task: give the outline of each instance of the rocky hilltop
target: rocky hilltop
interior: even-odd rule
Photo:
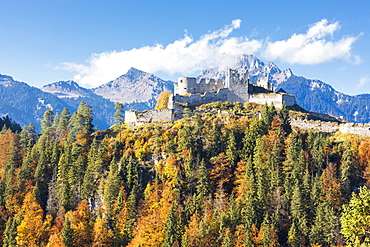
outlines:
[[[169,91],[173,92],[174,85],[172,81],[166,81],[152,74],[144,72],[134,68],[131,68],[127,73],[121,76],[116,79],[91,90],[94,92],[94,93],[112,101],[113,102],[130,103],[134,102],[139,103],[146,103],[149,108],[153,108],[157,99],[159,94],[164,91]]]

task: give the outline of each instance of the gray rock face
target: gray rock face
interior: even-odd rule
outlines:
[[[112,101],[112,102],[131,103],[148,103],[148,107],[153,108],[157,99],[159,94],[164,91],[169,91],[173,92],[174,82],[170,81],[165,81],[156,76],[152,74],[141,71],[134,68],[131,68],[126,74],[121,76],[115,80],[109,82],[92,90],[94,93]]]
[[[53,83],[43,86],[41,89],[42,91],[53,94],[58,97],[61,98],[70,98],[85,97],[89,97],[93,98],[96,97],[96,93],[95,95],[92,90],[81,87],[75,82],[73,81],[60,81],[58,82]]]

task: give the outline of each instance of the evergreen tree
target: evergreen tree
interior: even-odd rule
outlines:
[[[250,159],[248,158],[253,158],[254,150],[256,143],[257,139],[259,139],[262,135],[262,125],[260,121],[256,118],[252,119],[248,128],[246,129],[244,137],[242,142],[243,142],[242,158],[246,160]]]
[[[113,216],[113,208],[114,202],[116,199],[119,193],[120,183],[118,165],[114,157],[113,157],[112,161],[110,165],[110,169],[107,177],[107,181],[104,188],[104,203],[105,205],[107,218],[110,223]]]
[[[370,241],[370,235],[369,237],[370,227],[370,190],[365,186],[360,188],[360,193],[358,194],[353,193],[350,201],[348,205],[343,205],[343,212],[340,220],[342,227],[341,232],[347,240],[347,244],[352,244],[356,246],[359,246]]]
[[[289,230],[288,236],[288,240],[287,242],[293,247],[297,247],[301,246],[301,243],[300,234],[296,223],[294,219]]]
[[[227,158],[232,168],[233,167],[237,164],[236,163],[238,158],[237,150],[237,146],[235,138],[234,131],[232,130],[230,131],[229,132],[227,141],[226,154]]]
[[[68,109],[66,108],[64,108],[62,112],[59,116],[59,119],[58,124],[56,128],[56,130],[59,140],[61,140],[62,141],[66,139],[68,132],[68,127],[70,120],[70,113]]]
[[[234,246],[232,240],[232,236],[230,231],[227,227],[226,229],[226,232],[222,242],[222,247],[232,247]]]
[[[175,242],[179,243],[181,239],[181,233],[180,231],[181,227],[179,223],[179,219],[174,205],[173,204],[170,208],[166,218],[165,224],[165,228],[164,241],[162,245],[164,247],[172,247]]]
[[[114,111],[115,109],[114,117],[114,121],[119,124],[124,124],[124,117],[123,104],[119,102],[116,102],[115,104]]]
[[[48,111],[45,111],[43,116],[43,120],[41,120],[41,127],[42,129],[40,138],[43,139],[50,139],[51,137],[50,133],[51,133],[54,120],[54,113],[50,110],[46,110]]]
[[[335,232],[338,231],[339,220],[334,211],[333,206],[332,208],[328,202],[321,202],[316,209],[315,215],[316,215],[311,228],[310,235],[310,240],[311,244],[319,244],[324,246],[328,246],[335,243],[336,238],[340,234]]]
[[[347,144],[344,151],[343,152],[342,158],[340,166],[340,180],[342,193],[344,197],[345,198],[349,199],[352,191],[352,188],[356,186],[359,182],[359,178],[361,177],[361,171],[358,159],[354,153],[354,149],[353,151],[350,145],[351,144]]]
[[[73,242],[74,233],[73,229],[71,227],[71,223],[68,217],[66,215],[62,231],[63,244],[64,243],[66,247],[70,247],[74,246],[74,240]]]
[[[308,223],[308,218],[305,206],[303,200],[302,192],[300,186],[296,186],[294,189],[291,202],[291,206],[290,207],[291,211],[292,219],[295,225],[295,231],[297,231],[300,236],[301,243],[304,245],[308,244],[307,243],[307,236],[309,228]]]
[[[279,116],[282,121],[282,128],[284,132],[284,135],[289,135],[292,131],[291,125],[290,123],[289,110],[287,108],[285,103],[283,103],[281,110],[280,108]]]
[[[17,228],[21,222],[21,214],[18,214],[13,217],[9,217],[7,221],[5,230],[4,232],[3,247],[16,247],[17,245],[16,240],[17,232]]]

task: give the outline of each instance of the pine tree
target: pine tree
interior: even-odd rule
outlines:
[[[340,165],[340,178],[341,188],[343,196],[343,198],[347,199],[348,198],[349,200],[352,190],[352,188],[357,185],[361,176],[361,171],[359,161],[349,143],[345,145],[345,147]]]
[[[310,230],[310,240],[311,244],[319,244],[324,246],[328,246],[335,243],[336,238],[340,232],[334,233],[340,229],[338,229],[339,221],[338,217],[335,214],[333,207],[332,208],[328,202],[321,202],[316,209],[315,215],[316,215]]]
[[[70,120],[70,113],[68,109],[66,108],[64,108],[62,112],[59,116],[59,119],[58,124],[56,128],[56,133],[57,131],[58,138],[60,141],[64,141],[67,138],[68,134],[68,127]]]
[[[197,179],[196,192],[196,200],[197,208],[201,208],[200,207],[204,200],[204,198],[206,198],[210,192],[210,187],[209,183],[207,170],[205,165],[204,160],[202,160],[197,171],[196,175]]]
[[[41,122],[41,126],[42,130],[41,133],[41,137],[39,138],[43,138],[47,139],[50,138],[49,135],[52,130],[53,123],[54,119],[54,113],[50,110],[48,110],[44,112],[43,119]]]
[[[228,135],[226,151],[226,155],[231,167],[234,167],[236,164],[238,158],[236,141],[235,138],[234,132],[235,131],[231,130]]]
[[[242,157],[243,159],[248,160],[249,158],[253,158],[255,145],[258,138],[259,139],[262,135],[262,123],[257,118],[253,118],[255,119],[252,119],[248,128],[246,129],[244,137],[242,143],[243,141]]]
[[[7,221],[6,226],[4,233],[3,247],[16,247],[17,245],[16,240],[17,232],[17,228],[21,222],[21,214],[18,214],[13,217],[9,217]]]
[[[365,186],[360,188],[360,193],[358,194],[352,193],[352,197],[348,205],[343,205],[343,212],[340,220],[342,228],[341,232],[347,240],[347,244],[352,244],[355,246],[359,246],[370,241],[369,233],[370,231],[370,190]]]
[[[233,247],[234,245],[233,246],[232,236],[230,231],[227,227],[226,229],[226,232],[222,242],[222,247]]]
[[[33,192],[42,208],[45,210],[48,196],[48,186],[50,173],[48,165],[48,160],[46,152],[42,147],[40,154],[38,163],[36,168],[35,175],[35,186]]]
[[[173,204],[170,208],[166,218],[165,224],[164,229],[165,227],[164,241],[162,245],[164,247],[172,247],[175,242],[179,242],[181,240],[180,237],[181,235],[179,231],[181,226],[179,225],[179,221],[177,213],[175,210],[175,206]]]
[[[119,124],[124,124],[124,117],[123,112],[124,114],[123,108],[123,104],[119,102],[116,102],[115,104],[114,111],[115,109],[114,117],[114,121]]]
[[[119,193],[120,183],[118,165],[114,157],[113,157],[107,179],[107,181],[104,188],[104,203],[106,211],[108,222],[110,222],[113,216],[113,208],[114,202],[116,199]]]
[[[288,235],[288,240],[287,242],[293,247],[297,247],[301,246],[301,241],[299,231],[296,223],[293,219],[293,221],[289,230]]]
[[[290,123],[289,110],[287,108],[285,103],[283,103],[281,110],[280,108],[279,116],[282,121],[282,127],[285,136],[289,135],[292,131],[291,125]]]
[[[295,225],[293,226],[297,229],[292,229],[297,232],[300,236],[301,243],[306,244],[307,240],[307,237],[309,229],[308,222],[308,218],[305,206],[303,200],[302,192],[300,187],[296,186],[294,189],[291,202],[291,206],[290,207],[291,211],[292,219]]]
[[[71,226],[71,223],[68,217],[66,216],[65,215],[65,219],[63,227],[62,232],[63,241],[66,247],[70,247],[74,246],[74,239],[73,241],[74,236],[74,232]]]

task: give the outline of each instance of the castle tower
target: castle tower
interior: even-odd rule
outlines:
[[[188,93],[192,94],[196,92],[197,92],[197,88],[198,86],[196,82],[196,78],[186,77],[179,77],[177,83],[175,83],[174,88],[174,94],[183,95],[190,94]]]
[[[234,83],[239,81],[239,74],[237,70],[234,70],[230,68],[228,68],[226,75],[226,79],[225,88],[231,88]]]

